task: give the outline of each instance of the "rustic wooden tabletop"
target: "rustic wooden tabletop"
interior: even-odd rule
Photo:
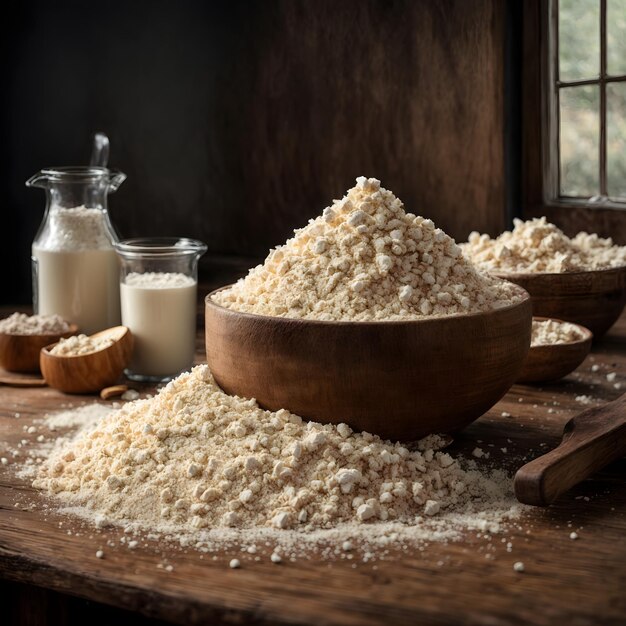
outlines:
[[[431,543],[422,550],[394,550],[382,560],[365,560],[357,549],[352,560],[325,561],[315,556],[274,564],[261,551],[259,561],[234,549],[211,556],[152,540],[143,542],[134,550],[128,550],[122,531],[98,530],[54,511],[46,499],[30,487],[30,480],[18,477],[24,456],[8,456],[8,464],[0,466],[0,578],[47,589],[136,612],[141,615],[176,623],[367,624],[625,624],[626,615],[626,461],[617,462],[568,493],[549,509],[529,509],[519,524],[500,535],[484,536],[474,532],[453,543]],[[490,462],[513,469],[557,445],[567,418],[586,408],[580,396],[589,396],[592,403],[609,401],[626,392],[626,314],[574,374],[554,386],[514,386],[501,402],[457,438],[454,449],[468,454],[478,445],[490,453]],[[28,434],[30,424],[45,413],[94,400],[90,397],[69,397],[48,388],[26,389],[0,387],[0,449],[27,449],[39,434],[49,438],[53,433]],[[228,562],[235,556],[243,562],[240,570],[229,569]],[[512,564],[523,561],[525,572],[515,572]],[[198,360],[202,359],[202,336],[198,336]],[[96,558],[96,550],[103,548],[105,558]]]

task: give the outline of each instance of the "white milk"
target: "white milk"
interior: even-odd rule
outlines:
[[[37,264],[38,313],[42,315],[58,314],[66,320],[77,324],[82,333],[90,334],[120,324],[119,280],[120,268],[118,257],[112,248],[81,250],[51,250],[33,246],[32,254]]]
[[[187,369],[193,364],[195,349],[197,282],[191,278],[179,273],[133,273],[129,274],[121,285],[121,297],[122,323],[131,329],[135,343],[133,358],[129,367],[131,374],[155,377],[169,377]]]

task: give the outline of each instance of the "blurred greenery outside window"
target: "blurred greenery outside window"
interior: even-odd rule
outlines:
[[[586,200],[593,204],[616,204],[626,208],[626,0],[553,0],[551,34],[553,51],[549,62],[556,66],[550,68],[553,117],[557,117],[555,132],[549,134],[557,144],[558,175],[555,185],[557,200],[565,201],[569,199]]]

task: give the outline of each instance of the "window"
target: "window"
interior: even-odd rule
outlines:
[[[548,29],[547,64],[547,101],[544,139],[549,145],[544,147],[547,165],[544,171],[544,196],[548,202],[609,206],[626,209],[626,0],[551,0]]]

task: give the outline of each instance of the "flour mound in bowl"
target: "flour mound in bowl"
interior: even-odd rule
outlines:
[[[71,439],[61,439],[40,468],[33,485],[56,496],[66,506],[81,507],[110,522],[134,522],[143,528],[166,532],[189,533],[214,528],[296,530],[307,532],[353,525],[395,522],[415,526],[444,515],[484,515],[486,511],[504,511],[511,508],[510,480],[503,471],[483,472],[465,466],[441,449],[445,441],[435,435],[424,439],[413,450],[366,433],[355,433],[346,425],[308,423],[286,410],[272,412],[261,409],[254,400],[230,396],[217,386],[207,366],[198,366],[169,383],[155,398],[129,403]]]
[[[264,263],[250,270],[249,274],[233,286],[214,295],[214,301],[223,306],[242,312],[273,316],[319,320],[373,321],[401,320],[482,312],[507,306],[521,300],[520,291],[511,284],[481,273],[465,258],[453,239],[427,219],[405,212],[403,204],[392,192],[381,187],[378,179],[359,177],[355,186],[302,229],[295,231],[295,237],[270,252]]]
[[[50,354],[57,356],[71,357],[72,356],[79,356],[96,352],[112,346],[115,342],[113,338],[108,336],[92,337],[81,334],[66,339],[62,339],[50,350]]]
[[[577,325],[570,323],[552,319],[547,320],[533,320],[532,324],[531,341],[531,346],[535,346],[561,344],[565,344],[580,341],[584,339],[584,335]]]
[[[493,240],[488,234],[471,233],[468,242],[460,245],[465,255],[485,271],[533,273],[559,273],[605,269],[626,266],[626,246],[622,247],[614,244],[611,238],[604,239],[595,234],[580,232],[573,238],[569,238],[557,227],[542,217],[524,221],[514,218],[514,229],[503,233]]]
[[[19,335],[47,335],[62,334],[70,331],[70,326],[60,315],[34,315],[30,316],[23,313],[16,312],[6,318],[0,320],[0,333]]]

